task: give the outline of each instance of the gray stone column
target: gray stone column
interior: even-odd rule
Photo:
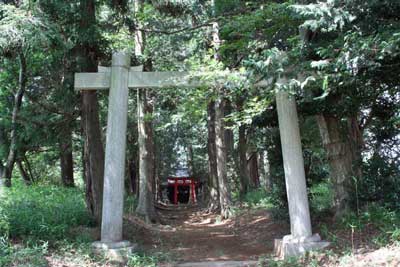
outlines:
[[[321,242],[319,235],[312,235],[312,232],[308,200],[304,167],[304,162],[302,152],[298,116],[294,97],[290,97],[288,93],[280,90],[276,95],[276,99],[283,158],[287,194],[289,209],[291,231],[291,235],[286,236],[281,240],[276,241],[275,246],[278,254],[283,257],[300,255],[309,250],[327,246],[328,242]]]
[[[130,58],[129,54],[119,52],[113,54],[112,58],[111,77],[109,96],[109,102],[107,124],[107,130],[105,160],[103,201],[101,235],[101,242],[94,242],[94,248],[101,249],[111,252],[111,256],[116,257],[118,250],[123,249],[130,248],[130,243],[127,241],[122,241],[123,211],[124,191],[125,163],[128,101],[128,82],[129,76]]]
[[[292,237],[308,237],[312,235],[308,200],[307,195],[306,183],[303,156],[302,153],[300,133],[299,129],[298,116],[296,106],[295,99],[289,96],[287,92],[277,92],[276,99],[278,113],[279,125],[281,140],[286,186],[288,201]]]

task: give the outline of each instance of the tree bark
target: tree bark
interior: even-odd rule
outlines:
[[[262,150],[258,152],[258,160],[260,180],[260,184],[265,190],[270,191],[271,189],[271,183],[270,170],[268,158],[267,151],[262,151]]]
[[[229,122],[226,122],[225,135],[226,144],[228,156],[229,159],[232,155],[234,150],[234,137],[233,130],[228,128],[231,127],[233,125],[231,121],[227,121]],[[226,117],[232,113],[232,103],[227,98],[225,101],[225,105],[224,116]]]
[[[84,138],[84,146],[83,151],[85,191],[85,199],[88,210],[99,224],[101,221],[103,192],[104,174],[104,152],[99,116],[97,91],[82,91],[81,96],[81,106],[82,126]],[[87,72],[97,72],[97,63],[98,49],[96,41],[86,37],[82,42],[80,49],[80,56],[85,59],[81,70]],[[88,34],[95,34],[93,30],[96,25],[96,2],[93,0],[80,0],[81,11],[80,32]]]
[[[247,145],[246,130],[246,126],[242,125],[239,128],[238,153],[239,151],[239,164],[240,186],[240,194],[242,198],[248,191],[249,189],[249,181],[250,181],[248,168],[247,163]]]
[[[139,159],[139,194],[138,205],[136,211],[140,215],[144,216],[147,222],[155,222],[157,219],[157,217],[154,205],[154,164],[152,164],[152,154],[150,145],[149,134],[152,134],[147,126],[149,124],[145,122],[147,110],[146,108],[147,98],[147,93],[146,89],[138,89],[138,135]]]
[[[66,134],[63,137],[59,144],[60,156],[61,179],[63,185],[67,187],[73,187],[74,185],[73,159],[72,148],[72,134],[71,129],[67,126],[68,130]]]
[[[208,137],[207,145],[208,155],[208,165],[209,175],[208,182],[209,204],[209,211],[212,212],[218,210],[220,206],[219,203],[218,180],[217,167],[216,149],[215,122],[215,101],[210,101],[207,108],[208,117],[207,121]]]
[[[225,219],[229,218],[232,214],[231,207],[232,204],[230,191],[227,174],[227,149],[225,141],[225,133],[224,110],[224,105],[223,92],[219,92],[219,98],[216,102],[215,112],[216,124],[215,130],[216,140],[217,169],[219,189],[219,196],[220,202],[221,216]]]
[[[82,120],[84,132],[84,154],[85,174],[84,172],[86,204],[89,210],[99,224],[101,222],[104,176],[104,150],[102,140],[98,110],[98,101],[96,92],[82,92]]]
[[[21,51],[19,54],[19,74],[18,89],[14,97],[14,104],[12,113],[11,124],[10,142],[9,151],[6,163],[3,169],[0,174],[0,186],[3,184],[8,187],[11,187],[12,181],[11,183],[12,174],[16,160],[17,154],[17,122],[20,109],[22,105],[22,101],[25,91],[27,79],[26,73],[27,69],[27,65],[25,56]]]
[[[333,116],[323,115],[317,115],[317,120],[323,145],[326,149],[328,161],[331,169],[331,175],[334,191],[334,203],[335,217],[341,217],[346,211],[350,209],[351,197],[353,193],[352,176],[354,175],[352,169],[353,157],[351,149],[351,145],[345,134],[343,132],[339,118]]]
[[[222,217],[226,219],[232,215],[231,206],[231,195],[228,182],[227,171],[227,162],[228,164],[226,141],[225,112],[226,101],[224,91],[222,88],[218,88],[217,93],[217,100],[215,103],[215,132],[216,154],[219,200],[219,204]],[[219,25],[217,21],[212,24],[212,37],[213,41],[212,45],[214,50],[214,57],[215,61],[221,61],[219,50],[221,45],[221,42],[219,32]],[[211,0],[211,4],[214,17],[216,14],[215,0]]]
[[[258,169],[258,153],[254,151],[250,152],[248,154],[247,166],[252,188],[259,188],[260,184],[259,174]]]
[[[149,118],[151,117],[153,110],[153,103],[150,103],[150,94],[148,90],[144,89],[138,89],[137,95],[138,123],[138,136],[139,158],[139,197],[136,212],[145,217],[146,221],[154,223],[158,221],[158,217],[154,206],[155,202],[155,153],[152,122]],[[145,48],[145,43],[146,37],[143,31],[137,30],[135,32],[135,53],[136,57],[142,56]],[[144,1],[142,0],[134,0],[135,9],[135,13],[142,12]],[[151,70],[151,66],[146,66],[147,71]]]
[[[29,174],[25,169],[23,165],[21,160],[17,160],[16,162],[20,173],[26,185],[31,185],[33,181],[32,182],[32,178]]]
[[[137,171],[137,167],[136,160],[134,159],[130,159],[128,164],[129,174],[129,187],[128,187],[131,194],[136,195],[138,195]]]

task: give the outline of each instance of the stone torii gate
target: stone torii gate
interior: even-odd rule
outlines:
[[[187,80],[188,73],[182,72],[142,72],[142,67],[130,67],[130,55],[123,52],[113,53],[111,69],[102,67],[98,73],[75,73],[75,90],[109,90],[109,102],[107,124],[105,161],[103,202],[101,232],[101,240],[92,245],[97,249],[102,250],[112,257],[117,258],[133,249],[133,245],[122,239],[125,162],[128,98],[128,90],[136,88],[197,87],[201,83]],[[301,144],[297,111],[295,100],[285,92],[278,92],[276,96],[285,173],[286,186],[288,198],[291,229],[291,234],[275,242],[278,253],[284,256],[300,255],[308,250],[326,246],[327,242],[322,242],[318,235],[313,235],[311,225]],[[262,81],[259,86],[270,84]]]

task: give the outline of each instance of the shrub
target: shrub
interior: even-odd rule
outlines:
[[[269,209],[273,207],[271,203],[271,194],[266,191],[266,190],[260,188],[247,192],[249,193],[246,193],[243,199],[243,204],[250,207],[257,208],[264,208]]]
[[[0,205],[0,229],[3,233],[8,231],[10,238],[27,238],[32,240],[53,242],[68,237],[68,233],[71,228],[81,225],[90,225],[92,222],[90,217],[86,210],[82,192],[76,188],[65,188],[49,185],[36,185],[28,186],[16,181],[12,187],[6,193],[5,200]]]
[[[340,223],[342,228],[346,228],[350,227],[356,230],[362,230],[366,228],[372,226],[378,229],[382,233],[375,240],[382,245],[391,242],[399,241],[400,231],[400,214],[397,212],[389,209],[385,207],[380,206],[376,204],[371,204],[363,209],[358,215],[354,213],[350,213],[343,217]]]
[[[311,186],[310,191],[310,206],[313,211],[318,213],[330,210],[332,208],[333,198],[333,191],[330,183],[326,182],[322,182]]]

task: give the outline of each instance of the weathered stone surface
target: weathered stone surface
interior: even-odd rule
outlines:
[[[128,101],[128,73],[130,56],[123,53],[114,53],[112,59],[111,82],[111,86],[109,94],[109,101],[107,127],[106,148],[104,175],[104,188],[101,233],[101,241],[106,243],[111,242],[118,242],[122,241],[123,206],[125,167],[126,139]]]
[[[285,236],[283,239],[275,239],[275,255],[281,258],[295,257],[300,256],[304,254],[308,251],[317,250],[322,249],[327,247],[331,243],[324,241],[322,241],[319,235],[316,234],[306,238],[302,237],[303,238],[296,238],[290,235]]]
[[[137,246],[136,244],[133,244],[128,241],[114,242],[105,242],[97,241],[92,244],[92,246],[95,252],[96,253],[106,257],[108,259],[112,261],[114,261],[122,263],[126,262],[130,254],[134,252]]]
[[[291,235],[295,237],[309,237],[312,235],[311,224],[307,192],[303,157],[302,152],[299,125],[296,104],[294,97],[289,96],[287,92],[283,91],[279,91],[276,95],[277,108],[278,112],[279,125],[281,140],[284,168],[289,211],[291,230]]]

